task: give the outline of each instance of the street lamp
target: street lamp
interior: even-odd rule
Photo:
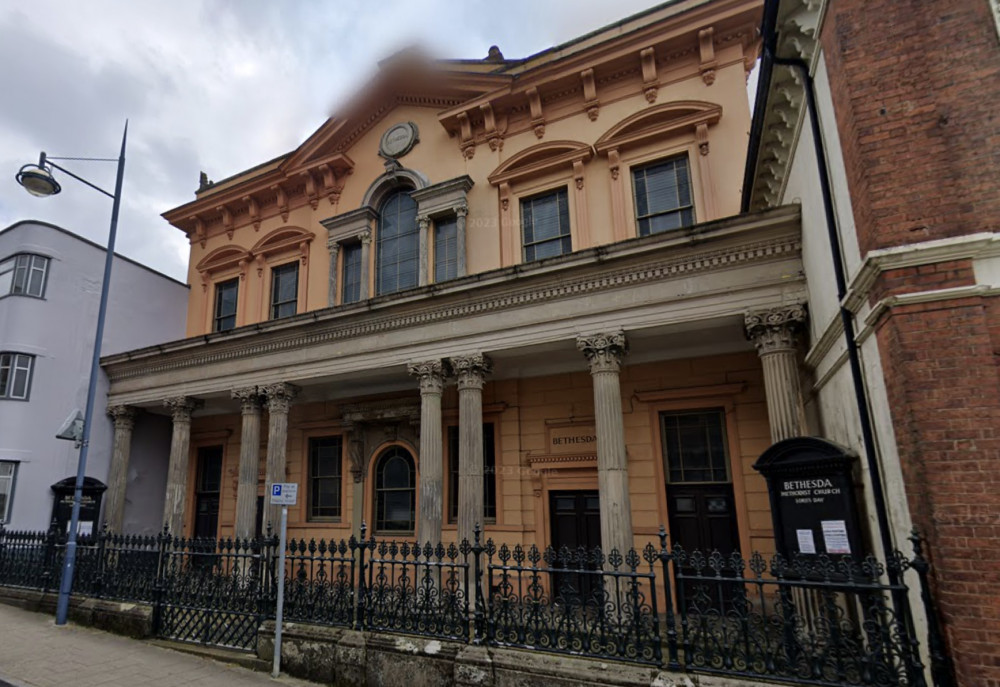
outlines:
[[[107,158],[52,158],[41,152],[39,163],[24,165],[16,175],[16,181],[34,196],[45,197],[58,194],[62,188],[50,170],[56,169],[111,198],[113,202],[110,227],[90,374],[70,524],[57,605],[56,625],[66,624],[72,585],[77,545],[77,532],[96,392],[100,371],[100,352],[106,316],[107,305],[122,187],[128,123],[126,119],[118,160]],[[117,162],[117,174],[114,194],[110,193],[59,165],[51,160]]]

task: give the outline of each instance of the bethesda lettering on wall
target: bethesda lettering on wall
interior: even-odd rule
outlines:
[[[594,425],[571,425],[569,426],[554,426],[548,428],[548,452],[554,454],[583,454],[596,452],[596,433]]]

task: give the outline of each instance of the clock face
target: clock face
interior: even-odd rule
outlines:
[[[417,128],[415,124],[411,122],[407,122],[394,125],[383,134],[380,145],[380,153],[387,158],[397,158],[402,156],[409,152],[418,140],[417,133]]]

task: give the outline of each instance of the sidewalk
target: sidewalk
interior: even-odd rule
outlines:
[[[292,685],[316,687],[311,683],[286,677],[273,680],[268,675],[155,646],[109,633],[69,624],[63,627],[56,627],[51,616],[0,604],[0,687],[5,687],[5,682],[16,687],[63,687],[71,685],[112,687],[194,685],[209,687],[228,685]]]

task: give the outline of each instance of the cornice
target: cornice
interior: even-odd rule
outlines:
[[[777,206],[782,200],[788,179],[788,174],[804,120],[805,108],[805,86],[798,72],[790,67],[774,65],[765,102],[757,104],[762,107],[764,120],[748,207],[753,211]],[[780,0],[776,30],[777,36],[776,54],[781,57],[801,59],[809,65],[811,74],[815,73],[821,51],[818,39],[827,7],[827,0]]]
[[[316,311],[279,321],[246,327],[219,335],[208,335],[107,357],[102,362],[112,382],[170,370],[246,358],[313,345],[516,308],[610,290],[798,256],[802,250],[797,209],[782,208],[762,215],[744,216],[699,226],[697,231],[686,236],[654,235],[585,251],[558,259],[471,275],[446,288],[427,287],[362,303]]]
[[[968,235],[922,242],[869,251],[866,255],[864,261],[852,280],[844,300],[844,305],[855,314],[868,298],[870,290],[880,275],[886,271],[965,259],[979,259],[1000,256],[1000,234],[989,232],[980,232]]]

